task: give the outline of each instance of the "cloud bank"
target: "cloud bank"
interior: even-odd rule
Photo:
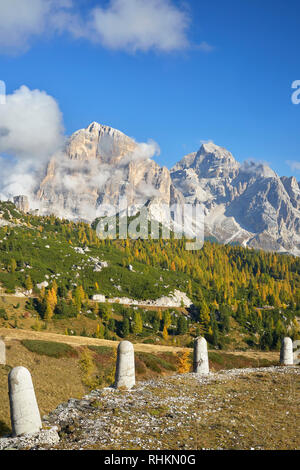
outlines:
[[[300,170],[300,162],[298,161],[293,161],[290,160],[286,161],[286,163],[291,169],[293,171],[299,172]]]
[[[0,48],[2,53],[6,53],[13,54],[26,51],[30,46],[34,40],[43,35],[55,32],[63,28],[67,25],[67,17],[71,17],[71,10],[73,6],[72,0],[0,0]]]
[[[94,32],[93,36],[103,45],[111,49],[123,49],[131,51],[147,51],[150,49],[155,49],[167,52],[174,50],[182,49],[188,47],[187,31],[189,24],[189,18],[186,12],[177,8],[170,0],[111,0],[107,8],[96,7],[92,12],[91,31]]]
[[[0,0],[0,52],[5,53],[18,53],[26,51],[37,38],[67,32],[74,38],[84,38],[109,49],[118,50],[124,50],[128,52],[155,50],[166,52],[183,49],[189,46],[188,33],[190,19],[185,9],[176,6],[173,0],[110,0],[105,7],[97,5],[84,13],[74,0]],[[203,42],[205,50],[211,47]]]
[[[33,189],[39,174],[44,168],[49,158],[63,147],[65,141],[62,114],[55,99],[44,92],[39,90],[30,90],[27,86],[23,86],[12,94],[6,96],[6,104],[0,106],[0,198],[5,199],[14,195],[30,193]]]
[[[6,104],[1,106],[0,113],[0,153],[4,153],[16,157],[26,159],[46,159],[58,149],[62,145],[63,139],[63,132],[62,115],[55,99],[44,92],[39,90],[31,90],[25,86],[21,86],[21,88],[15,91],[13,94],[6,96]]]

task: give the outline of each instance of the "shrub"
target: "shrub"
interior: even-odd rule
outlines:
[[[137,356],[146,366],[148,368],[154,372],[161,373],[161,369],[158,363],[156,356],[146,353],[139,353]]]
[[[30,351],[37,354],[56,358],[67,357],[77,357],[77,351],[69,345],[62,343],[58,343],[45,341],[35,340],[22,340],[20,343]]]
[[[150,339],[146,339],[145,341],[142,342],[145,344],[156,344],[156,341],[152,338],[148,338]]]
[[[162,358],[158,357],[156,357],[156,361],[165,369],[171,371],[176,371],[177,369],[175,365],[169,362]]]
[[[137,356],[135,359],[135,367],[136,373],[140,375],[145,374],[147,370],[146,369],[145,365]]]
[[[106,346],[95,346],[91,345],[93,346],[88,346],[89,349],[97,353],[98,354],[104,354],[111,353],[113,356],[113,350],[114,348]]]
[[[6,312],[5,309],[1,308],[0,311],[0,318],[5,319],[3,320],[8,320],[8,317]]]

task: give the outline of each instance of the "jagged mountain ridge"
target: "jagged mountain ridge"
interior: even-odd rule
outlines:
[[[64,152],[52,158],[36,193],[40,213],[53,212],[60,216],[73,219],[79,218],[91,221],[97,216],[97,208],[103,204],[118,204],[119,196],[126,196],[129,206],[135,207],[150,201],[151,216],[161,221],[162,216],[158,208],[163,204],[169,205],[179,203],[202,204],[205,212],[205,234],[216,239],[222,243],[239,243],[246,246],[300,255],[300,189],[299,184],[294,177],[279,177],[269,166],[252,163],[241,165],[228,150],[212,143],[204,143],[199,151],[187,155],[170,170],[165,167],[161,167],[152,159],[146,144],[139,144],[118,130],[94,122],[87,127],[76,132],[70,138]]]
[[[268,165],[249,163],[241,166],[227,150],[210,143],[202,145],[201,149],[196,153],[183,158],[171,171],[173,183],[190,203],[202,203],[205,208],[206,234],[213,236],[223,243],[236,242],[251,247],[277,251],[288,251],[298,255],[300,247],[300,191],[299,184],[294,177],[279,177]]]

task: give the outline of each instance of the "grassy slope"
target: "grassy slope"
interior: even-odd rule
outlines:
[[[8,432],[10,427],[9,412],[9,405],[7,391],[7,377],[11,367],[23,366],[29,369],[32,375],[41,415],[47,414],[62,402],[71,398],[81,398],[90,388],[98,388],[111,384],[113,380],[115,361],[115,349],[116,343],[103,340],[97,340],[89,338],[69,337],[17,330],[5,330],[1,329],[0,334],[6,333],[7,355],[7,366],[0,366],[0,394],[3,398],[0,404],[0,435]],[[135,345],[136,353],[136,371],[138,380],[173,374],[178,370],[180,350],[175,350],[171,348],[148,345]],[[235,367],[248,367],[276,364],[278,359],[274,353],[255,353],[258,355],[236,354],[221,352],[210,352],[210,359],[211,371]],[[66,341],[74,348],[58,359],[41,353],[51,354],[50,350],[55,351],[55,343],[62,344]],[[21,343],[24,338],[34,340],[25,346]],[[49,344],[35,341],[38,340],[55,342],[50,349]]]

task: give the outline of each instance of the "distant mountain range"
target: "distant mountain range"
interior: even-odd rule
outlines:
[[[146,203],[154,208],[152,218],[161,219],[158,208],[163,204],[187,203],[202,204],[205,212],[205,236],[213,238],[222,243],[235,243],[250,247],[281,252],[288,252],[298,256],[300,252],[300,185],[294,177],[279,177],[269,166],[252,163],[240,165],[229,151],[212,143],[203,144],[199,151],[186,156],[170,170],[165,167],[160,167],[151,157],[155,151],[154,144],[139,144],[118,130],[94,122],[87,127],[74,133],[69,139],[65,151],[53,157],[48,165],[44,176],[38,185],[35,195],[35,204],[41,214],[52,212],[61,217],[91,221],[97,217],[97,208],[102,204],[118,204],[119,196],[126,196],[129,205],[133,207]],[[19,198],[16,202],[24,206],[24,198]]]

